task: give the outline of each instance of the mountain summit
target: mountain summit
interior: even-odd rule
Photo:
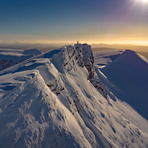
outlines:
[[[95,148],[126,147],[148,147],[148,132],[147,121],[129,106],[123,104],[119,101],[113,101],[106,93],[94,69],[94,59],[91,46],[86,44],[76,44],[74,45],[69,45],[47,53],[38,55],[6,69],[0,72],[0,147],[5,147],[9,148],[14,147],[34,148],[71,147]],[[131,116],[135,115],[139,119],[132,120]],[[137,121],[142,121],[142,124],[141,124]]]

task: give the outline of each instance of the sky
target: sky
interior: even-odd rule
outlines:
[[[18,42],[27,43],[67,43],[76,42],[78,39],[80,42],[97,43],[128,43],[148,45],[148,0],[83,0],[0,0],[0,43],[14,43]]]

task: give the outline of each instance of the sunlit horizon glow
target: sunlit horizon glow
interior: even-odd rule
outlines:
[[[135,40],[137,41],[131,41],[127,40],[121,41],[115,40],[117,41],[96,41],[82,40],[78,40],[79,42],[83,44],[83,43],[94,44],[108,44],[112,45],[112,44],[127,45],[137,45],[148,46],[148,41],[141,41]],[[0,44],[73,44],[77,42],[77,40],[45,40],[29,41],[25,41],[11,42],[7,43],[9,42],[5,42],[0,40]]]

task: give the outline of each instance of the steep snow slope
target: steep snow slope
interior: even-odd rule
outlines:
[[[36,55],[38,55],[42,53],[43,52],[38,51],[40,50],[34,49],[26,50],[10,49],[0,49],[0,70],[2,70],[14,65],[23,61],[27,59]]]
[[[115,96],[131,105],[134,109],[140,113],[141,115],[147,119],[148,119],[148,92],[147,94],[148,86],[148,61],[141,56],[140,56],[136,53],[135,52],[130,50],[126,50],[115,60],[107,65],[105,68],[100,69],[101,71],[107,78],[105,78],[108,86]]]
[[[74,45],[66,46],[62,48],[27,60],[0,72],[0,120],[3,122],[0,122],[0,147],[78,147],[126,147],[148,147],[148,138],[147,121],[139,116],[140,121],[144,124],[140,126],[125,116],[125,110],[129,110],[129,114],[136,115],[137,113],[129,107],[124,106],[119,102],[115,102],[107,96],[94,70],[93,64],[94,60],[91,48],[88,44],[78,44]]]

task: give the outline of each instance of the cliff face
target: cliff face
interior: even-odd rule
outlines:
[[[94,58],[92,50],[90,45],[84,44],[75,44],[75,48],[78,52],[79,54],[79,52],[82,53],[78,55],[81,57],[82,64],[80,66],[84,67],[83,66],[87,69],[88,73],[88,80],[90,80],[90,81],[97,90],[107,99],[107,95],[97,75],[94,69]]]

